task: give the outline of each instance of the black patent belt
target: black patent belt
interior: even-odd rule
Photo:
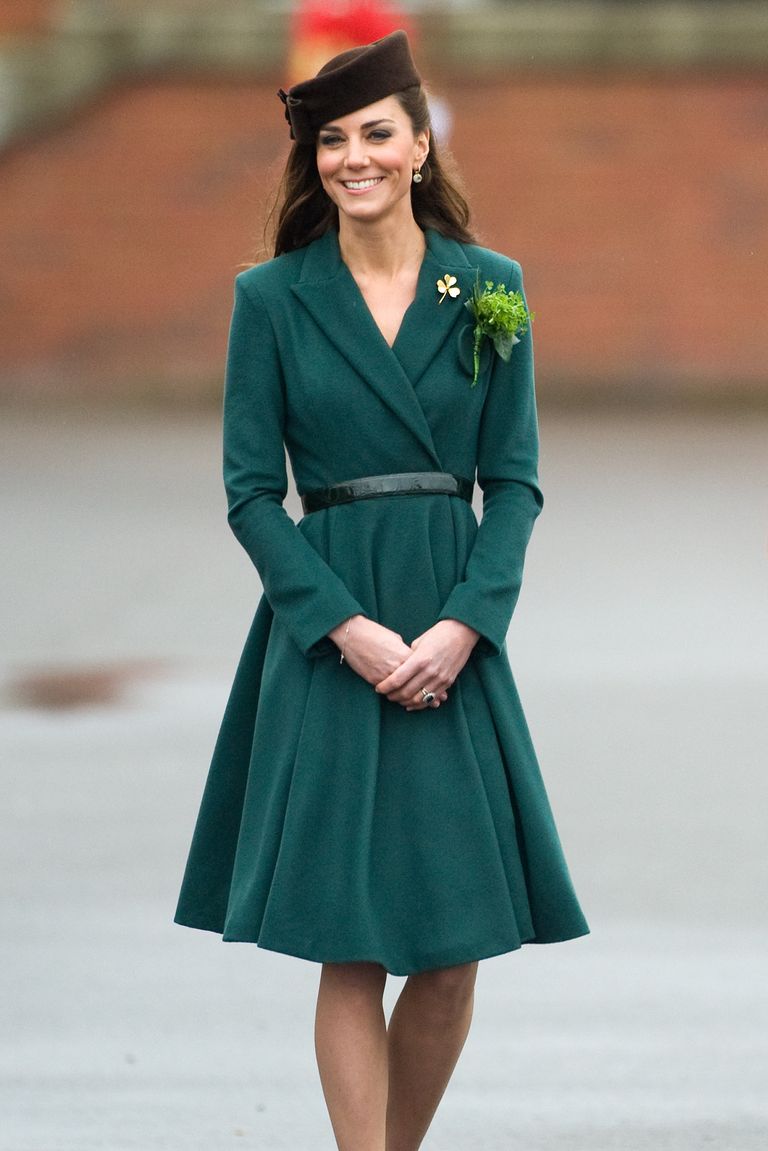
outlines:
[[[300,495],[305,514],[352,501],[393,495],[444,494],[457,496],[471,503],[473,490],[473,481],[450,473],[434,472],[410,472],[361,477],[319,489],[313,489]]]

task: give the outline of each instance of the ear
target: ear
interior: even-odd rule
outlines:
[[[418,133],[415,143],[416,154],[415,157],[415,163],[421,165],[425,162],[426,158],[429,153],[429,148],[430,134],[428,129]]]

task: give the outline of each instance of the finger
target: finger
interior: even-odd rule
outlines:
[[[441,701],[437,698],[428,704],[424,701],[420,704],[414,704],[404,705],[407,712],[416,711],[431,710],[439,708],[441,705]]]
[[[399,690],[389,693],[387,697],[390,701],[409,704],[423,703],[424,697],[424,692],[430,692],[435,696],[443,700],[447,698],[445,686],[437,685],[433,676],[427,681],[422,674],[406,684]]]
[[[420,665],[413,665],[409,678],[405,678],[405,665],[400,669],[403,681],[400,685],[396,685],[386,692],[388,699],[395,702],[408,702],[418,696],[423,688],[434,691],[442,690],[445,685],[437,673],[431,670],[428,662]]]
[[[388,695],[393,692],[400,690],[412,680],[423,673],[425,665],[424,658],[412,653],[401,665],[376,685],[377,692]],[[414,685],[411,685],[412,694]]]
[[[417,696],[413,697],[403,705],[407,711],[418,710],[434,709],[447,700],[448,696],[446,691],[434,692],[434,699],[428,702],[420,691]]]
[[[376,685],[376,690],[381,694],[388,695],[394,691],[398,691],[413,678],[414,672],[412,668],[404,673],[403,669],[407,660],[403,664]]]
[[[383,693],[379,692],[379,685],[374,684],[375,691],[380,694],[386,694],[387,701],[399,703],[410,703],[418,694],[420,698],[420,679],[414,678],[402,687]]]
[[[437,689],[425,683],[421,677],[414,677],[414,679],[406,684],[401,688],[388,694],[387,698],[392,702],[407,703],[418,703],[423,702],[424,698],[423,688],[427,691],[431,691],[436,696],[438,693]]]

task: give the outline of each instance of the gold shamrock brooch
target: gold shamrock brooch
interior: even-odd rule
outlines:
[[[457,277],[447,274],[442,278],[438,279],[437,284],[437,288],[441,295],[439,302],[440,305],[448,296],[454,298],[460,295],[460,289],[457,284]]]

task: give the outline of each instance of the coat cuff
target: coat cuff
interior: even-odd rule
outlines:
[[[309,658],[316,658],[340,652],[339,648],[327,634],[347,619],[356,615],[368,615],[352,596],[348,598],[340,596],[333,605],[328,605],[327,609],[321,613],[314,612],[305,619],[294,619],[287,625],[302,653]]]
[[[479,656],[500,655],[505,649],[505,643],[509,622],[500,622],[497,616],[479,603],[467,585],[460,584],[454,588],[439,615],[438,619],[456,619],[477,631],[480,637],[474,650]]]

